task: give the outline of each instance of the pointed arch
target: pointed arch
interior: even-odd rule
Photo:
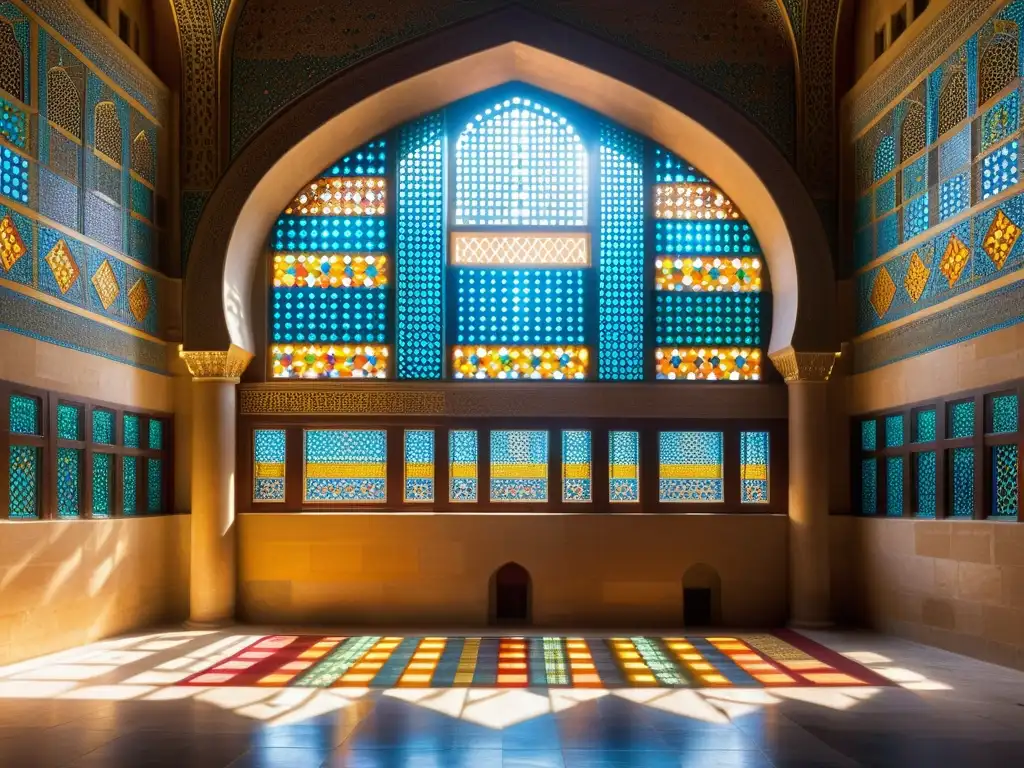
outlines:
[[[988,38],[987,44],[983,42],[978,65],[978,106],[985,105],[1016,78],[1019,70],[1018,25],[1014,22],[1006,20],[997,20],[992,22],[995,33]]]
[[[920,101],[912,100],[907,103],[906,111],[900,129],[900,162],[905,163],[912,157],[923,150],[926,145],[926,114],[924,106]]]
[[[135,137],[132,142],[131,151],[131,169],[140,176],[147,180],[152,181],[153,175],[153,153],[150,141],[146,130],[141,130]]]
[[[512,624],[521,626],[530,624],[532,616],[532,579],[526,568],[515,562],[507,562],[495,571],[489,582],[489,624]]]
[[[73,136],[81,140],[82,136],[82,102],[78,89],[66,68],[62,66],[54,66],[47,72],[46,109],[46,115],[50,122],[60,127]]]
[[[94,144],[95,148],[117,164],[122,164],[122,131],[120,118],[115,104],[111,101],[98,102],[94,110]]]
[[[4,19],[0,19],[0,88],[21,101],[26,102],[24,76],[24,54],[15,34],[13,25]]]
[[[949,73],[939,95],[938,104],[938,133],[940,137],[966,119],[968,114],[968,85],[966,69],[958,66],[953,68]]]

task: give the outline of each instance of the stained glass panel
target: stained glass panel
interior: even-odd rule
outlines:
[[[903,240],[908,241],[929,228],[929,198],[927,194],[923,194],[918,197],[906,203],[904,207],[903,220]]]
[[[657,184],[654,188],[654,214],[655,218],[676,219],[700,219],[709,220],[740,219],[741,214],[730,199],[717,187],[708,183],[682,183],[680,184]]]
[[[660,254],[671,254],[709,256],[734,254],[745,255],[758,254],[760,250],[749,224],[744,221],[674,221],[658,220],[655,224],[655,253]]]
[[[103,409],[93,409],[91,413],[92,426],[91,429],[93,442],[108,445],[113,445],[115,440],[114,427],[114,413]]]
[[[701,257],[663,257],[655,260],[655,288],[659,291],[689,291],[734,292],[761,291],[761,260],[755,257]]]
[[[476,502],[478,497],[478,438],[476,430],[450,430],[449,435],[449,498],[451,502]]]
[[[535,430],[492,430],[490,438],[490,500],[496,502],[543,502],[547,500],[548,472],[548,432]]]
[[[123,443],[125,447],[136,448],[140,448],[140,420],[138,415],[125,413],[123,417]]]
[[[743,347],[660,347],[655,349],[656,375],[657,379],[678,380],[759,380],[761,371],[761,353],[759,349]]]
[[[916,468],[916,498],[915,515],[919,517],[932,518],[936,516],[937,499],[936,494],[937,472],[936,453],[932,451],[915,454]]]
[[[387,378],[390,347],[353,344],[282,344],[272,346],[271,353],[274,378]]]
[[[932,409],[917,411],[914,416],[915,422],[915,442],[930,442],[936,440],[937,430],[936,410]]]
[[[304,287],[309,288],[374,288],[389,285],[388,258],[386,254],[372,253],[276,253],[274,257],[273,287],[278,288]]]
[[[163,450],[163,420],[153,417],[148,421],[148,447],[152,450]]]
[[[863,459],[861,463],[861,492],[860,496],[861,506],[861,514],[870,515],[877,514],[878,489],[877,484],[877,463],[875,459]]]
[[[354,150],[324,171],[323,176],[342,177],[365,176],[384,176],[387,172],[386,139],[378,138]]]
[[[379,177],[320,177],[307,184],[295,197],[292,202],[285,210],[285,214],[335,216],[381,216],[387,213],[387,198],[386,179]]]
[[[747,432],[740,432],[740,457],[741,503],[767,503],[769,499],[769,432]]]
[[[286,432],[282,429],[256,429],[254,433],[254,477],[253,500],[259,502],[279,502],[285,500],[286,466]]]
[[[734,294],[658,293],[655,299],[655,341],[657,345],[701,346],[705,345],[759,347],[761,342],[761,297],[759,293]]]
[[[275,344],[330,343],[343,338],[349,345],[383,343],[385,339],[388,293],[387,288],[360,288],[324,289],[318,288],[282,288],[272,290],[270,306],[272,335],[270,340]]]
[[[112,511],[113,454],[94,452],[92,456],[92,517],[109,517]]]
[[[433,429],[418,429],[416,430],[405,430],[404,439],[404,498],[406,502],[434,502],[435,444],[435,434]]]
[[[62,518],[77,518],[80,513],[81,465],[82,454],[80,450],[68,448],[57,448],[57,490],[58,516]]]
[[[10,395],[9,411],[10,431],[17,434],[23,434],[36,435],[40,434],[40,402],[38,398],[21,395]]]
[[[869,419],[861,422],[861,449],[865,451],[873,451],[877,449],[877,422],[873,419]]]
[[[901,447],[904,443],[904,424],[902,415],[890,415],[885,418],[885,433],[886,447]]]
[[[970,206],[970,186],[967,173],[956,176],[942,183],[939,188],[939,194],[938,217],[940,222],[944,221]]]
[[[609,480],[610,502],[639,502],[639,433],[635,431],[609,431]]]
[[[971,437],[974,433],[975,405],[973,400],[966,400],[951,404],[949,411],[948,426],[949,437],[953,439]]]
[[[886,458],[886,516],[903,516],[903,492],[904,460],[902,456],[890,457]]]
[[[974,450],[970,448],[958,448],[951,451],[951,479],[952,501],[952,513],[954,517],[972,517],[974,505]]]
[[[11,445],[9,459],[9,509],[11,518],[36,518],[39,514],[40,449],[21,445]]]
[[[659,498],[661,502],[724,502],[723,458],[723,436],[721,432],[660,432],[659,437]]]
[[[1018,515],[1019,484],[1018,461],[1018,446],[1011,444],[992,447],[992,506],[991,515],[995,517],[1014,517]]]
[[[587,221],[586,153],[577,133],[563,116],[531,99],[515,97],[497,103],[478,114],[466,127],[456,142],[455,224],[460,225],[553,226],[585,225]]]
[[[654,151],[655,179],[656,183],[709,183],[708,178],[691,165],[666,149],[657,146]]]
[[[592,498],[592,436],[589,430],[563,430],[562,435],[562,467],[563,487],[562,502],[590,502]]]
[[[585,379],[589,368],[589,352],[585,347],[569,346],[493,346],[455,347],[452,351],[452,376],[457,379],[469,378],[480,379],[516,379],[577,380]]]
[[[123,456],[122,461],[122,467],[123,515],[130,516],[137,514],[138,510],[138,459],[134,456]]]
[[[280,252],[286,251],[307,253],[314,252],[377,252],[387,250],[387,228],[386,219],[378,217],[334,217],[290,216],[286,215],[279,218],[273,231],[272,242],[274,250]]]
[[[386,501],[386,430],[346,430],[330,429],[326,430],[305,430],[304,498],[306,502],[371,503],[382,503]]]
[[[162,460],[158,458],[149,458],[147,461],[147,511],[150,513],[158,513],[163,511],[163,485]]]
[[[452,237],[452,247],[451,264],[467,266],[530,266],[585,267],[590,265],[590,243],[588,234],[556,233],[542,235],[522,234],[492,234],[461,232],[453,232]]]
[[[1018,142],[1014,140],[1003,145],[982,159],[981,164],[981,196],[983,200],[993,196],[1019,183],[1018,156]]]
[[[58,438],[62,440],[77,441],[82,439],[81,430],[81,407],[63,403],[59,403],[57,407],[57,426]]]
[[[1018,428],[1018,399],[1016,394],[994,395],[991,400],[992,418],[991,432],[995,434],[1010,433],[1016,432]]]
[[[0,194],[25,204],[29,204],[29,160],[5,147],[0,147]]]

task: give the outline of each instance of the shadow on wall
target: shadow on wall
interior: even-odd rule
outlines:
[[[488,620],[490,625],[503,625],[528,626],[531,622],[532,581],[528,571],[517,563],[511,562],[502,566],[492,575],[489,585],[489,611]]]
[[[683,576],[683,626],[687,628],[720,626],[721,622],[721,578],[715,569],[705,563],[699,563],[690,567]]]

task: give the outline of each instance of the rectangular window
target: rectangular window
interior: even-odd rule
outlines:
[[[874,37],[874,55],[875,59],[881,57],[884,53],[886,49],[886,31],[884,26],[876,30]]]
[[[874,419],[864,420],[861,424],[861,450],[866,451],[873,451],[877,449],[877,424]]]
[[[435,434],[433,429],[418,429],[416,430],[405,430],[404,461],[404,501],[409,502],[434,502],[435,446]]]
[[[119,10],[118,15],[118,34],[120,39],[126,44],[131,45],[131,21],[128,15]]]
[[[741,486],[741,503],[769,503],[769,432],[741,432],[740,436]]]
[[[476,502],[478,498],[478,438],[476,430],[451,430],[449,434],[449,501],[454,502]]]
[[[724,502],[723,459],[723,436],[721,432],[662,432],[659,436],[659,497],[661,502]]]
[[[548,435],[547,431],[527,430],[495,430],[491,432],[490,478],[490,499],[494,502],[543,502],[547,500],[548,472]]]
[[[900,517],[903,513],[903,492],[904,460],[902,456],[891,456],[886,458],[886,515],[892,517]]]
[[[950,404],[947,425],[948,436],[953,439],[970,437],[974,436],[975,404],[973,400],[965,400]]]
[[[873,515],[877,514],[877,502],[878,498],[877,485],[877,463],[875,459],[863,459],[861,463],[861,514],[868,515]]]
[[[114,428],[114,413],[110,411],[96,408],[92,410],[92,416],[91,433],[93,442],[105,445],[113,445],[115,441]]]
[[[1015,433],[1018,429],[1018,400],[1016,394],[1004,394],[991,397],[989,433],[998,434]]]
[[[40,448],[22,445],[11,445],[9,460],[9,509],[11,518],[31,519],[39,517]]]
[[[901,447],[904,443],[904,423],[902,414],[887,416],[885,419],[885,439],[887,448]]]
[[[150,513],[159,513],[163,511],[163,484],[162,461],[158,458],[149,458],[147,461],[147,511]]]
[[[107,9],[107,0],[86,0],[86,5],[101,19],[106,23]]]
[[[254,473],[253,501],[258,502],[280,502],[285,500],[286,434],[284,429],[256,429],[254,433]]]
[[[891,41],[894,42],[899,38],[906,29],[907,25],[907,10],[905,6],[891,15]]]
[[[936,413],[935,409],[926,409],[915,412],[914,417],[914,431],[913,442],[919,443],[935,441],[937,436],[937,428]]]
[[[563,430],[562,435],[562,467],[563,487],[562,500],[567,503],[584,502],[592,502],[592,439],[591,432],[587,430]]]
[[[929,5],[929,0],[913,0],[913,17],[915,20],[921,16],[925,12]]]
[[[135,414],[125,413],[123,416],[123,445],[127,448],[140,448],[140,420],[139,416]]]
[[[113,455],[108,453],[94,452],[92,456],[92,517],[109,517],[112,513]]]
[[[951,450],[950,473],[950,482],[952,501],[952,516],[957,517],[972,517],[974,502],[974,450],[970,448],[959,448]]]
[[[122,461],[122,507],[124,516],[132,516],[138,513],[138,483],[137,460],[136,456],[123,456]]]
[[[156,418],[150,418],[148,424],[148,448],[151,450],[161,450],[163,447],[163,420]]]
[[[612,503],[639,501],[639,433],[635,431],[610,431],[609,436],[609,498]]]
[[[82,440],[81,419],[82,413],[82,409],[77,406],[65,403],[59,403],[57,413],[57,425],[58,439],[62,440],[75,441]]]
[[[915,501],[914,510],[915,516],[925,518],[935,518],[937,502],[936,495],[936,478],[937,468],[935,451],[929,451],[915,454],[915,476],[914,480],[915,492]]]
[[[10,431],[15,434],[40,435],[40,400],[34,397],[22,395],[11,395],[9,406]]]
[[[382,503],[386,501],[386,430],[350,430],[305,430],[304,498],[307,503]]]
[[[70,448],[57,448],[57,470],[58,516],[62,518],[77,518],[80,514],[80,502],[82,451]]]
[[[1018,446],[1014,444],[1009,444],[992,447],[992,501],[991,516],[1001,518],[1015,518],[1018,514],[1019,477],[1018,468]]]

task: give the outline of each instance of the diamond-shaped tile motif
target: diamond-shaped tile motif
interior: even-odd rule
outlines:
[[[66,294],[76,281],[80,274],[79,268],[65,241],[61,238],[53,247],[47,255],[45,259],[51,270],[58,286],[62,294]]]
[[[982,247],[997,269],[1002,269],[1010,253],[1021,234],[1021,229],[999,209],[984,239]]]
[[[879,318],[883,317],[888,310],[891,304],[896,291],[896,286],[890,274],[886,268],[882,267],[877,274],[871,290],[870,302]]]
[[[946,278],[950,287],[956,283],[969,259],[969,251],[962,241],[953,234],[949,240],[939,266],[940,271]]]
[[[15,224],[10,216],[5,216],[0,222],[0,259],[5,271],[9,271],[28,250]]]
[[[916,251],[912,254],[904,281],[904,286],[912,300],[915,304],[919,300],[925,289],[930,271]]]
[[[144,280],[140,278],[131,288],[128,295],[129,308],[137,322],[142,323],[145,319],[149,310],[151,300],[149,291]]]
[[[104,309],[109,309],[118,296],[121,290],[116,278],[114,271],[108,260],[104,260],[91,279],[93,285]]]

